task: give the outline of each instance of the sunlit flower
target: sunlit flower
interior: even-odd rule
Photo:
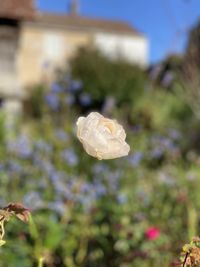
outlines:
[[[100,114],[96,112],[92,112],[86,117],[80,117],[77,122],[77,135],[84,148],[88,154],[99,159],[99,160],[106,159],[110,159],[122,157],[127,156],[130,150],[129,145],[125,142],[126,134],[122,126],[115,120],[108,119],[104,117]]]

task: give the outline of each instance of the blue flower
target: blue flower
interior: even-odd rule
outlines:
[[[91,96],[90,95],[86,93],[82,93],[79,97],[80,102],[82,106],[89,106],[92,102]]]
[[[69,137],[67,133],[62,129],[57,129],[56,131],[55,129],[55,134],[56,138],[62,141],[64,141],[68,140]]]
[[[93,166],[92,170],[94,174],[100,174],[108,170],[108,166],[106,164],[102,163],[97,163],[94,165]]]
[[[24,196],[23,201],[26,207],[32,209],[39,209],[44,207],[44,202],[41,198],[40,194],[38,192],[34,191],[33,191],[31,192],[30,192]]]
[[[81,184],[80,192],[85,194],[86,193],[90,192],[92,189],[91,184],[87,183],[82,183],[84,184]]]
[[[56,212],[60,215],[61,215],[61,216],[65,214],[66,210],[66,206],[62,201],[58,200],[57,200],[53,202],[49,202],[48,204],[48,208]]]
[[[138,151],[136,152],[130,156],[129,156],[128,160],[131,165],[135,167],[139,165],[143,157],[143,153]]]
[[[96,198],[99,198],[103,196],[107,193],[106,187],[102,184],[100,183],[96,183],[94,189],[96,196]]]
[[[60,102],[59,103],[59,99],[58,97],[54,92],[53,94],[52,92],[48,94],[45,99],[47,104],[51,109],[55,111],[58,110]]]
[[[105,177],[106,180],[108,184],[110,190],[115,191],[118,189],[119,183],[120,177],[121,179],[122,172],[118,170],[119,171],[109,171]]]
[[[150,152],[150,156],[155,159],[157,159],[161,158],[164,154],[164,152],[162,148],[158,147],[156,148],[155,148]]]
[[[67,163],[71,166],[76,166],[78,163],[78,158],[74,151],[71,149],[67,149],[63,151],[62,156],[64,160],[66,160]]]
[[[70,81],[69,85],[68,90],[72,92],[76,92],[81,90],[83,86],[83,83],[79,80],[74,80]]]
[[[117,195],[117,200],[119,204],[125,204],[127,201],[127,195],[123,193],[121,193]]]
[[[61,173],[54,170],[53,171],[49,173],[50,180],[51,180],[53,184],[55,184],[59,182],[63,182],[62,175],[61,177]],[[63,186],[64,184],[64,183],[61,185]]]
[[[56,93],[64,92],[63,91],[63,87],[59,84],[56,82],[55,82],[51,84],[51,92]]]
[[[9,161],[8,167],[10,171],[16,173],[20,173],[22,171],[22,167],[20,163],[13,160],[10,162]]]
[[[39,139],[41,140],[37,140],[35,143],[35,145],[36,149],[37,149],[47,154],[51,153],[52,151],[52,146],[44,141],[45,140]]]
[[[32,152],[32,148],[31,147],[30,142],[27,136],[23,135],[22,134],[19,138],[13,141],[10,141],[7,145],[8,152],[9,151],[15,153],[19,156],[23,158],[27,158],[31,156]]]

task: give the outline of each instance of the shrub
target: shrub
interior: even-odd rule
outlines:
[[[95,50],[82,48],[78,52],[76,56],[72,59],[71,63],[71,67],[72,73],[74,77],[80,79],[83,83],[85,92],[90,94],[94,100],[98,100],[103,101],[108,96],[114,96],[118,104],[125,102],[129,103],[136,102],[138,97],[141,95],[144,90],[146,81],[146,77],[145,72],[138,67],[132,65],[126,62],[120,61],[112,61],[102,55],[99,51]]]
[[[192,113],[190,108],[185,102],[183,98],[179,97],[174,93],[161,90],[152,90],[145,93],[139,100],[136,104],[132,106],[132,113],[131,111],[132,120],[136,123],[141,123],[145,126],[149,128],[155,128],[171,126],[177,126],[182,124],[183,118],[185,122],[192,118]]]

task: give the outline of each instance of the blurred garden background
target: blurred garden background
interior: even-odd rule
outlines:
[[[0,65],[3,82],[0,87],[1,99],[0,128],[0,206],[3,207],[12,202],[19,202],[31,210],[32,219],[28,225],[14,219],[6,224],[5,245],[0,248],[0,267],[25,267],[42,266],[41,257],[44,266],[89,267],[167,267],[183,266],[178,263],[182,246],[200,233],[200,65],[200,25],[198,21],[189,29],[182,54],[173,53],[154,63],[146,57],[148,38],[134,29],[135,38],[145,38],[139,58],[130,50],[132,62],[127,57],[108,55],[124,33],[133,35],[133,28],[122,24],[106,26],[96,21],[95,32],[100,25],[107,34],[114,31],[120,37],[111,42],[111,50],[97,49],[94,45],[77,45],[80,38],[81,23],[94,30],[84,19],[77,25],[79,37],[72,35],[70,40],[76,39],[76,50],[66,59],[62,57],[63,65],[59,64],[61,46],[56,36],[56,30],[64,24],[72,26],[77,15],[77,1],[72,1],[70,20],[63,18],[62,25],[54,25],[51,16],[38,22],[29,5],[26,14],[15,8],[16,13],[0,13],[0,41],[1,51],[6,51]],[[86,115],[91,111],[97,111],[110,118],[115,118],[125,127],[127,134],[127,141],[130,145],[131,151],[128,157],[107,161],[99,161],[87,155],[76,137],[76,119],[82,115]],[[48,61],[43,57],[44,53],[40,53],[42,73],[37,71],[36,56],[40,50],[41,40],[37,31],[40,27],[44,30],[46,24],[54,29],[54,33],[47,37],[50,43],[47,47]],[[16,43],[18,31],[22,31],[26,27],[30,27],[31,34],[24,32],[24,56],[16,60],[20,67],[17,71],[13,71]],[[25,84],[34,77],[41,78],[39,82],[20,89],[20,82]],[[21,81],[15,82],[20,68],[21,72]],[[32,50],[27,50],[35,37]]]

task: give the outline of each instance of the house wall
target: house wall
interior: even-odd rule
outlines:
[[[16,56],[18,53],[19,31],[18,23],[15,20],[3,19],[0,18],[0,82],[0,111],[4,110],[6,117],[6,125],[10,125],[12,119],[10,115],[11,113],[15,115],[19,114],[21,111],[21,100],[23,97],[23,88],[19,86],[17,74],[16,61]]]
[[[16,58],[18,43],[18,30],[17,26],[5,25],[1,24],[0,27],[0,81],[1,79],[0,88],[0,97],[6,97],[19,94],[19,89],[17,85],[16,64]]]
[[[19,42],[19,47],[17,57],[17,74],[21,87],[24,88],[42,82],[42,81],[49,82],[53,80],[55,76],[55,70],[66,65],[68,60],[73,56],[79,47],[84,46],[94,45],[102,51],[106,55],[111,58],[121,57],[128,61],[145,67],[148,63],[148,42],[146,38],[142,36],[127,35],[123,34],[119,35],[110,33],[87,31],[79,31],[75,29],[67,29],[64,27],[57,27],[45,25],[41,25],[36,22],[26,22],[21,25],[21,28]]]
[[[17,70],[20,83],[24,88],[30,85],[36,84],[42,81],[48,81],[53,80],[53,76],[56,69],[66,64],[67,60],[74,55],[77,49],[81,46],[85,46],[91,44],[91,34],[86,32],[72,31],[66,30],[65,28],[41,27],[38,26],[33,23],[23,23],[21,30],[21,34],[20,38],[19,51],[17,59]]]
[[[95,34],[95,45],[107,56],[114,59],[119,58],[125,59],[126,60],[132,63],[142,66],[147,66],[148,62],[148,42],[146,38],[142,36],[134,36],[122,34],[120,35],[109,33],[108,33],[99,32]]]

